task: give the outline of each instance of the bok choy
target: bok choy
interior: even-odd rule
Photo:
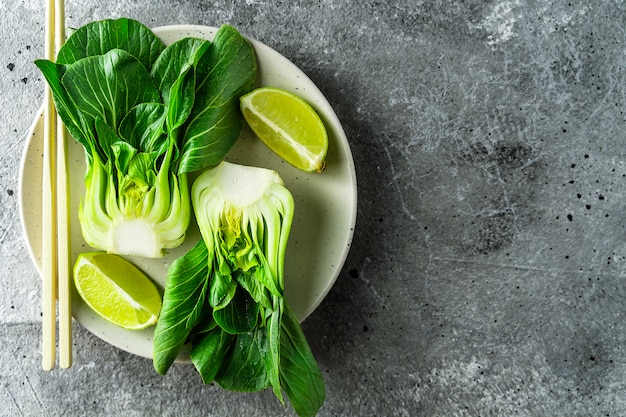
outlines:
[[[256,59],[251,45],[232,27],[225,25],[220,28],[212,42],[196,38],[186,38],[167,46],[148,28],[133,19],[93,21],[75,31],[60,50],[56,62],[40,59],[36,63],[51,89],[57,110],[69,133],[83,145],[86,157],[85,194],[79,209],[79,219],[85,241],[93,247],[117,254],[161,257],[165,249],[177,247],[183,242],[191,216],[188,173],[219,164],[238,137],[244,121],[238,109],[239,97],[252,89],[256,78]]]
[[[192,185],[192,204],[202,237],[193,249],[173,263],[169,269],[160,317],[155,330],[153,359],[155,370],[164,375],[187,342],[192,343],[191,359],[205,383],[215,381],[225,389],[248,392],[271,388],[278,399],[283,402],[283,389],[297,413],[302,416],[314,415],[323,403],[325,394],[322,376],[298,321],[284,297],[284,261],[294,210],[293,198],[276,171],[222,162],[217,166],[204,171]]]

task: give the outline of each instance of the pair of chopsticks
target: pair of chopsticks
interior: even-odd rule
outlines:
[[[44,147],[42,198],[42,272],[43,276],[42,295],[42,365],[45,370],[53,370],[56,362],[56,329],[57,297],[58,303],[59,337],[59,364],[61,368],[69,368],[72,363],[72,326],[70,280],[69,187],[67,152],[67,133],[57,114],[50,89],[48,86],[45,92],[44,117]],[[64,0],[47,0],[45,52],[46,59],[55,61],[57,51],[65,41],[65,25]]]

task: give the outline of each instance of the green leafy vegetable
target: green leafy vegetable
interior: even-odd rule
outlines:
[[[283,389],[299,416],[315,415],[324,401],[324,384],[321,373],[299,324],[284,297],[284,261],[294,208],[293,198],[276,171],[222,162],[215,167],[205,170],[192,185],[192,204],[202,238],[192,250],[174,262],[169,269],[162,310],[155,330],[154,347],[154,367],[160,374],[166,373],[185,343],[190,342],[192,361],[206,384],[215,381],[226,389],[237,391],[256,391],[271,387],[277,398],[283,403]]]
[[[325,400],[325,390],[321,373],[297,319],[289,307],[283,316],[281,331],[281,355],[280,370],[281,384],[288,396],[292,406],[300,416],[312,416]]]
[[[154,337],[154,358],[153,362],[155,369],[163,375],[175,360],[193,329],[199,322],[206,304],[208,264],[208,252],[205,243],[201,241],[182,257],[174,261],[169,269],[160,317]]]
[[[186,156],[181,165],[181,172],[190,172],[217,165],[234,144],[243,125],[243,118],[240,112],[239,97],[252,90],[256,79],[256,64],[251,45],[233,27],[223,25],[214,38],[212,46],[203,57],[207,64],[198,66],[196,73],[196,102],[187,122],[184,127],[183,152]]]
[[[231,346],[227,360],[223,362],[216,377],[216,380],[222,388],[233,391],[244,392],[253,392],[262,390],[268,387],[270,383],[265,368],[265,329],[261,328],[257,328],[252,331],[236,335],[234,341]]]
[[[58,112],[69,132],[85,149],[87,164],[85,179],[86,191],[79,210],[79,218],[83,235],[89,245],[112,253],[160,257],[165,249],[177,247],[183,242],[191,215],[188,173],[219,164],[239,135],[243,121],[238,109],[239,97],[252,88],[256,77],[256,59],[251,45],[231,26],[221,26],[213,42],[195,38],[186,38],[166,47],[152,31],[137,21],[123,18],[92,22],[75,31],[60,50],[56,62],[40,60],[35,62],[51,88]]]
[[[102,55],[113,49],[122,49],[133,55],[149,70],[152,64],[161,53],[164,47],[163,43],[157,38],[149,28],[135,20],[123,18],[115,20],[110,19],[93,22],[83,26],[73,32],[59,52],[56,59],[59,64],[71,64],[83,58],[93,56]]]
[[[231,345],[234,336],[226,332],[222,329],[213,321],[215,327],[194,337],[193,348],[191,354],[192,361],[200,374],[205,384],[209,384],[214,380]]]

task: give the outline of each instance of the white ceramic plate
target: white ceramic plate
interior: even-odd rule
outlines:
[[[273,154],[246,128],[235,146],[226,159],[232,162],[275,169],[281,175],[295,199],[295,214],[287,251],[285,287],[286,297],[300,320],[304,320],[322,301],[334,283],[343,265],[351,244],[356,216],[356,176],[350,148],[338,118],[324,96],[309,78],[293,64],[273,49],[255,40],[250,40],[256,52],[258,63],[258,85],[273,86],[291,91],[303,98],[317,110],[327,127],[330,140],[326,170],[319,174],[311,174],[298,171]],[[24,151],[20,174],[20,206],[22,225],[32,259],[41,275],[41,216],[43,121],[41,112],[33,123]],[[154,328],[141,331],[130,331],[119,328],[103,320],[89,309],[74,292],[72,311],[74,318],[91,332],[111,344],[126,351],[148,358],[152,358],[152,341]],[[72,206],[71,210],[72,266],[79,252],[94,250],[84,242],[77,217],[78,205],[84,191],[83,183],[85,166],[83,147],[70,139],[69,152]],[[199,238],[197,227],[193,223],[184,244],[160,259],[128,258],[163,287],[165,283],[166,272],[171,262],[192,247]],[[167,44],[188,36],[212,40],[218,28],[186,25],[154,28],[154,32]],[[189,361],[189,350],[183,350],[178,361]]]

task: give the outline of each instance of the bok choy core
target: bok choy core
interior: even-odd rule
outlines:
[[[84,240],[93,247],[120,254],[160,257],[165,249],[177,247],[183,242],[191,216],[188,177],[189,173],[218,164],[238,138],[243,122],[239,109],[239,97],[252,89],[256,78],[256,59],[251,45],[232,27],[225,25],[220,28],[212,42],[196,38],[185,38],[166,47],[152,31],[137,21],[123,18],[91,22],[75,31],[60,50],[56,62],[41,60],[35,61],[51,89],[57,110],[69,133],[84,146],[86,158],[85,194],[78,211]]]
[[[217,166],[204,171],[192,185],[192,204],[202,238],[194,248],[173,263],[168,272],[161,313],[154,334],[154,366],[159,373],[165,374],[185,344],[191,342],[191,359],[206,384],[216,381],[223,388],[236,391],[257,391],[271,387],[277,398],[283,403],[283,389],[297,413],[302,416],[314,415],[323,403],[325,395],[323,378],[298,321],[284,297],[284,261],[294,210],[294,199],[277,173],[267,169],[222,162]]]

